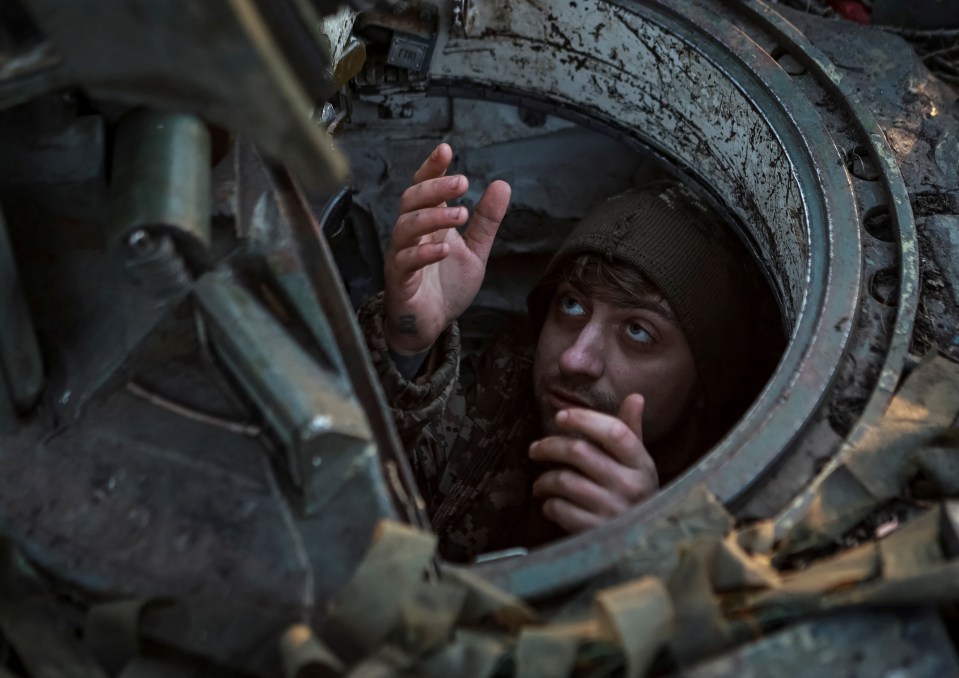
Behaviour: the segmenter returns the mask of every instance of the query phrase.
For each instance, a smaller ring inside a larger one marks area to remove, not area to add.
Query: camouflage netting
[[[635,676],[683,668],[770,631],[826,611],[855,606],[892,606],[959,602],[959,503],[948,498],[959,497],[959,430],[952,428],[959,410],[959,365],[934,357],[918,366],[893,401],[881,426],[851,439],[821,486],[810,491],[807,512],[776,545],[770,521],[733,528],[733,518],[704,490],[692,493],[678,511],[631,548],[620,566],[545,615],[458,570],[433,583],[420,578],[429,561],[432,538],[397,525],[383,524],[359,572],[331,609],[327,625],[314,634],[302,626],[290,629],[284,639],[287,676],[302,676],[309,666],[322,667],[331,675],[368,676]],[[890,502],[898,502],[897,518],[877,520],[888,513]]]
[[[799,499],[807,508],[778,542],[783,526],[764,521],[734,528],[732,516],[703,489],[692,493],[677,511],[628,548],[625,560],[587,587],[538,610],[458,568],[436,575],[431,566],[436,537],[401,524],[382,522],[352,580],[331,603],[320,629],[295,623],[278,640],[284,676],[431,677],[646,675],[686,669],[711,656],[816,615],[843,608],[936,605],[959,602],[959,500],[959,428],[959,365],[933,356],[923,361],[903,384],[880,427],[854,433],[821,484]],[[0,619],[6,665],[26,675],[110,676],[210,675],[205,671],[169,671],[138,639],[137,620],[147,602],[113,600],[85,611],[57,596],[10,544],[5,544],[0,575]]]

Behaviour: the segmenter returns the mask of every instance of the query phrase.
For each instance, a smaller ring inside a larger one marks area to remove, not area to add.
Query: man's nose
[[[603,373],[605,363],[604,354],[604,333],[598,323],[590,322],[581,328],[571,344],[564,351],[560,357],[559,366],[561,372],[567,376],[580,375],[598,379]]]

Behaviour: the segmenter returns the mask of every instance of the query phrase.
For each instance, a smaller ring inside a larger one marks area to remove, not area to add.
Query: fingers
[[[450,165],[452,158],[452,149],[447,143],[441,143],[433,150],[414,175],[413,183],[417,184],[427,180],[444,176]]]
[[[555,522],[569,532],[575,532],[594,527],[622,514],[654,493],[655,487],[648,488],[646,493],[637,498],[629,498],[622,496],[570,469],[555,469],[543,473],[532,486],[533,495],[545,499],[542,510],[545,517]]]
[[[468,212],[465,207],[446,207],[445,202],[465,193],[468,183],[465,177],[458,175],[427,180],[411,187],[404,193],[401,203],[401,214],[397,220],[390,246],[393,252],[398,253],[421,244],[421,238],[461,225],[467,220]],[[477,205],[470,223],[463,236],[463,240],[471,252],[484,264],[488,258],[496,234],[509,205],[511,190],[507,182],[495,181],[486,190]],[[408,255],[407,266],[403,269],[406,275],[422,267],[413,256]]]
[[[626,397],[620,407],[618,416],[641,441],[643,437],[642,421],[644,413],[645,403],[644,398],[641,394],[633,393]]]
[[[396,223],[391,241],[391,248],[396,252],[419,244],[421,237],[459,226],[465,222],[468,215],[467,209],[463,207],[432,207],[401,214]]]
[[[559,498],[583,511],[595,516],[600,520],[608,520],[626,511],[630,505],[591,480],[569,469],[557,469],[544,472],[532,486],[533,495],[537,497],[546,497],[548,501],[553,498]]]
[[[547,499],[543,505],[543,515],[572,533],[598,525],[624,513],[634,506],[654,495],[659,485],[654,471],[630,469],[615,463],[607,457],[607,461],[616,467],[615,472],[603,472],[605,481],[585,474],[597,472],[594,467],[583,471],[583,464],[549,470],[543,473],[534,483],[532,489],[534,496]],[[539,441],[531,449],[530,456],[535,459],[560,463],[565,459],[577,460],[577,455],[581,455],[582,444],[590,444],[580,440],[573,441],[566,449],[573,452],[573,457],[556,452],[561,448],[554,443],[561,437],[556,436]]]
[[[637,427],[634,407],[642,408],[642,404],[637,404],[631,395],[620,408],[627,406],[631,425],[616,417],[593,410],[576,408],[558,411],[555,420],[557,427],[562,431],[582,435],[595,443],[621,464],[629,468],[655,471],[655,465],[642,442],[640,425],[639,435],[634,429]],[[640,410],[639,417],[640,422],[642,414]]]
[[[418,271],[432,264],[442,260],[448,256],[450,249],[448,243],[426,243],[399,251],[394,258],[394,272],[403,280],[407,280]]]
[[[554,497],[547,500],[543,503],[542,512],[545,517],[558,525],[569,533],[581,532],[598,526],[607,520],[607,518],[591,513],[563,499]]]
[[[561,431],[572,435],[549,436],[533,443],[530,448],[530,459],[560,466],[542,474],[533,485],[533,495],[547,498],[543,508],[544,516],[571,532],[587,529],[621,514],[654,494],[659,484],[656,467],[642,442],[642,421],[644,401],[638,393],[624,399],[617,416],[582,408],[573,408],[557,413],[556,422]]]
[[[415,210],[438,206],[460,197],[466,193],[469,183],[464,175],[455,175],[448,177],[444,176],[437,178],[428,179],[408,187],[401,197],[400,204],[400,214],[404,214]]]
[[[594,482],[605,491],[611,493],[622,500],[618,505],[631,506],[651,496],[659,486],[654,467],[643,465],[639,468],[626,467],[589,440],[564,436],[549,436],[533,443],[530,447],[529,456],[533,460],[541,463],[559,465],[579,474]]]
[[[571,468],[603,486],[613,488],[624,494],[632,494],[632,488],[627,487],[623,481],[624,471],[623,465],[588,440],[564,436],[550,436],[533,442],[529,449],[529,459],[545,464],[553,464]]]
[[[505,181],[497,180],[489,185],[475,208],[473,216],[463,236],[468,246],[480,260],[485,262],[488,258],[497,232],[508,208],[511,196],[511,187]]]

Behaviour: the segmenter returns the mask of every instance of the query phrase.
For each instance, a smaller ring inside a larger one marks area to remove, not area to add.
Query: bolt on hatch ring
[[[548,111],[605,132],[664,157],[708,191],[742,229],[742,235],[771,278],[790,337],[785,354],[760,396],[730,433],[696,465],[651,500],[609,524],[550,545],[520,559],[494,561],[474,566],[476,573],[525,598],[546,595],[585,580],[616,562],[626,546],[640,538],[651,520],[668,512],[693,487],[702,483],[729,506],[744,502],[770,471],[808,438],[837,449],[845,433],[831,429],[824,411],[850,353],[878,331],[870,320],[878,312],[867,290],[875,268],[894,266],[900,289],[894,303],[895,321],[882,339],[883,347],[862,422],[883,411],[902,372],[917,306],[918,266],[912,213],[897,164],[874,117],[842,91],[839,72],[807,40],[774,12],[753,1],[710,8],[624,1],[563,8],[558,16],[528,3],[507,8],[508,16],[472,17],[461,36],[440,35],[431,67],[431,93],[505,101]],[[895,243],[863,235],[863,216],[887,211]]]

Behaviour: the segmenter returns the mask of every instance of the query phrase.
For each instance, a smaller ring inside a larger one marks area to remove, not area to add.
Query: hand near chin
[[[533,461],[561,466],[543,473],[533,485],[534,496],[544,499],[543,512],[545,517],[572,533],[595,527],[621,514],[655,494],[659,487],[657,469],[642,441],[643,396],[633,393],[624,400],[616,417],[593,410],[576,408],[562,411],[556,415],[556,425],[564,434],[548,436],[531,444],[529,455]]]

